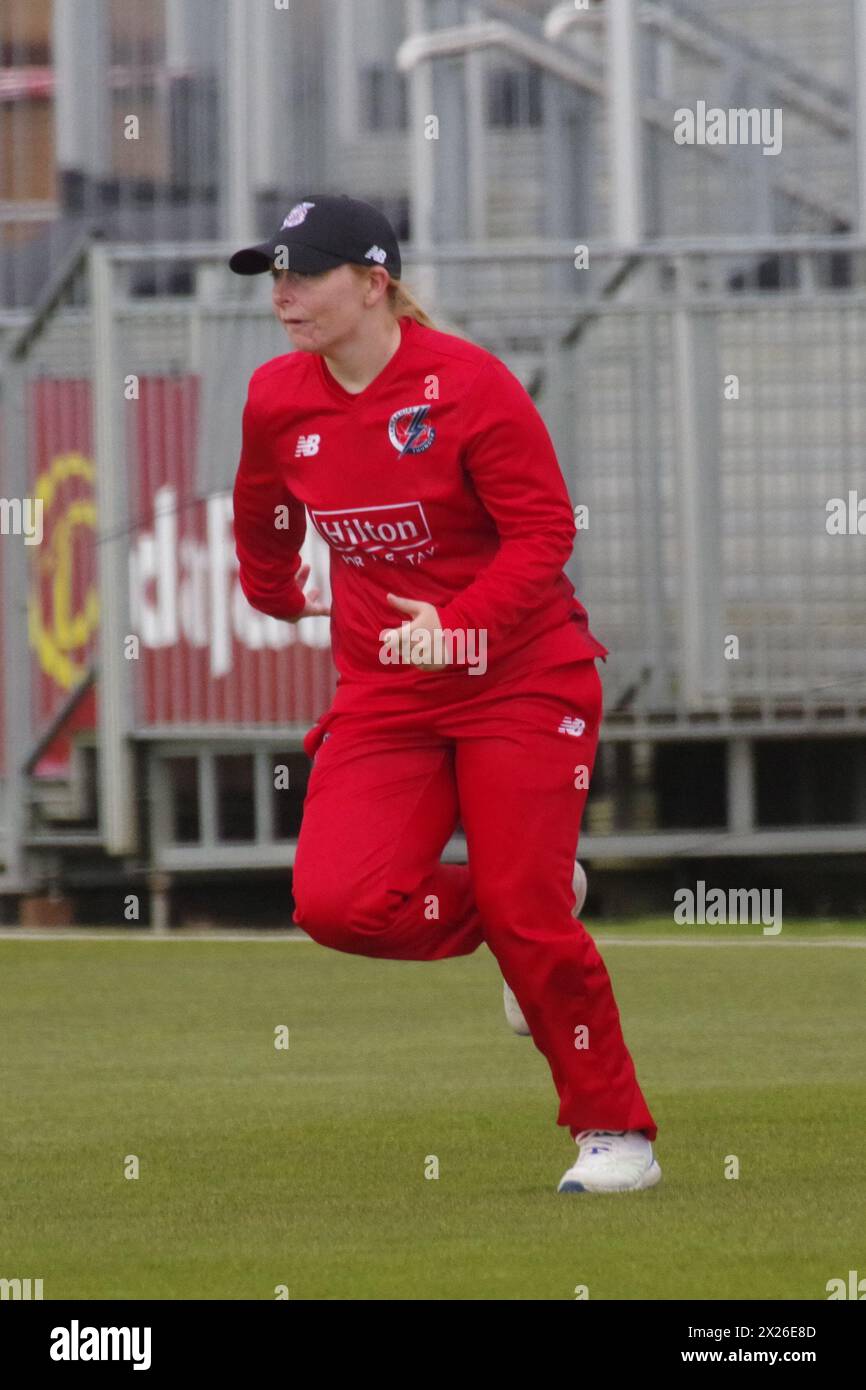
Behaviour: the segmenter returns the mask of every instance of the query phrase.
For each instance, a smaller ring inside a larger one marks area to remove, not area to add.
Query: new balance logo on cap
[[[573,736],[578,736],[582,735],[585,729],[585,721],[579,717],[573,716],[565,716],[559,726],[558,732],[567,734]]]
[[[372,259],[381,264],[385,262],[387,258],[387,252],[375,244],[365,253],[365,259]]]

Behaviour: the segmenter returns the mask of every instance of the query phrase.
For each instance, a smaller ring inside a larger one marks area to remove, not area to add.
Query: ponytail
[[[391,279],[387,290],[390,306],[396,318],[409,317],[429,328],[435,329],[436,325],[415,298],[411,291],[400,281]]]
[[[413,319],[424,326],[435,330],[437,326],[402,280],[398,280],[390,276],[387,288],[388,306],[396,319],[406,317]],[[348,263],[355,274],[362,277],[366,275],[369,268],[355,263]]]

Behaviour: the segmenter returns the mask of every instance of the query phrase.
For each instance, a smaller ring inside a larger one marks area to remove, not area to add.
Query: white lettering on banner
[[[166,485],[154,494],[154,532],[141,532],[132,542],[129,560],[130,613],[132,630],[138,634],[144,648],[156,650],[172,647],[182,640],[197,649],[208,647],[210,672],[215,677],[229,674],[233,666],[233,639],[249,650],[280,650],[296,642],[312,648],[324,648],[330,645],[330,625],[328,617],[305,618],[302,624],[287,623],[254,610],[246,600],[237,577],[238,564],[234,549],[231,493],[216,494],[206,500],[206,540],[189,535],[179,537],[176,489]],[[320,588],[324,603],[330,603],[329,549],[314,531],[308,531],[301,551],[302,559],[311,566],[308,585]]]

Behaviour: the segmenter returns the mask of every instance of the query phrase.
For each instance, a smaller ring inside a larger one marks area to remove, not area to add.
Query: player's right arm
[[[280,476],[257,409],[251,384],[243,414],[241,454],[233,491],[234,533],[241,589],[252,607],[273,617],[294,622],[305,616],[328,615],[329,607],[317,602],[320,590],[312,589],[306,596],[302,589],[309,575],[309,566],[301,562],[300,551],[306,532],[305,506],[288,489]]]

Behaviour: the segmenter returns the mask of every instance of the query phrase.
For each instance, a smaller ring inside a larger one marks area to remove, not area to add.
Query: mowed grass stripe
[[[843,951],[769,953],[752,952],[618,951],[608,961],[637,1074],[658,1122],[663,1183],[651,1192],[601,1198],[554,1191],[574,1152],[565,1130],[555,1127],[556,1097],[543,1056],[503,1023],[500,978],[490,953],[432,964],[370,961],[316,948],[286,951],[285,943],[175,942],[171,951],[141,952],[133,942],[0,943],[4,1206],[3,1276],[44,1278],[46,1298],[273,1298],[275,1285],[287,1284],[292,1298],[571,1299],[576,1285],[587,1284],[591,1298],[824,1298],[826,1281],[863,1265],[862,1192],[866,1031],[860,958]],[[126,1154],[141,1158],[140,1179],[122,1177]],[[274,1050],[274,1028],[290,1028],[289,1050]],[[724,1180],[726,1156],[739,1158],[740,1179]],[[425,1159],[437,1156],[441,1177],[425,1181]]]

